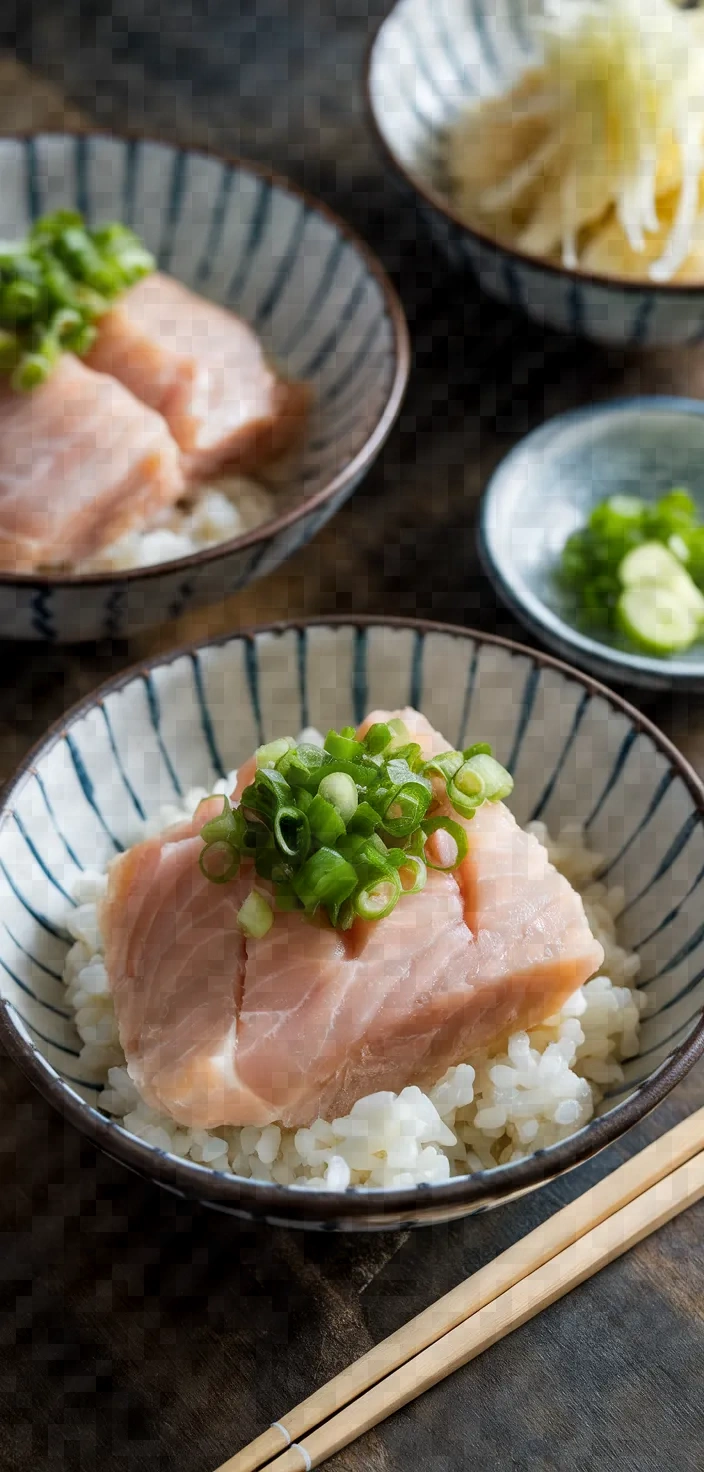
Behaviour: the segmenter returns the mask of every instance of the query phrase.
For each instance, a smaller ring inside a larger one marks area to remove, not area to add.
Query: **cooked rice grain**
[[[108,882],[105,873],[82,873],[74,891],[79,905],[66,920],[75,942],[67,956],[64,977],[82,1047],[81,1062],[92,1078],[105,1084],[98,1106],[147,1144],[229,1174],[290,1186],[331,1190],[430,1184],[514,1160],[566,1138],[589,1121],[606,1089],[623,1082],[622,1060],[638,1053],[639,1018],[646,1000],[634,987],[639,961],[617,943],[616,921],[624,894],[595,881],[601,859],[587,847],[581,830],[572,824],[553,840],[542,823],[529,827],[547,847],[551,861],[582,894],[590,927],[605,949],[604,971],[573,994],[558,1014],[529,1031],[512,1034],[505,1048],[488,1049],[449,1069],[429,1093],[410,1085],[397,1094],[382,1092],[359,1099],[346,1116],[294,1131],[278,1126],[188,1130],[147,1106],[129,1076],[120,1044],[102,951],[97,908]],[[134,835],[136,840],[192,813],[206,789],[192,789],[181,808],[168,808]],[[236,774],[232,774],[214,790],[231,792]]]

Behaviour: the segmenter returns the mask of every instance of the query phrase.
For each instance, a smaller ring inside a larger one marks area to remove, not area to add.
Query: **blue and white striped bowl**
[[[338,620],[260,630],[180,651],[115,679],[71,711],[26,760],[5,794],[0,813],[0,1039],[37,1086],[81,1130],[109,1153],[167,1188],[239,1216],[320,1228],[366,1229],[450,1219],[494,1206],[560,1174],[594,1154],[653,1108],[704,1052],[704,928],[700,917],[704,870],[704,789],[678,753],[647,720],[606,689],[548,658],[504,641],[457,629],[421,623]],[[323,728],[359,721],[367,709],[415,704],[459,747],[480,735],[515,772],[514,810],[520,822],[539,817],[555,830],[566,820],[581,820],[593,848],[604,855],[604,875],[625,889],[626,905],[620,926],[624,944],[641,952],[642,981],[651,1004],[641,1028],[641,1054],[625,1066],[625,1085],[606,1098],[599,1117],[565,1142],[522,1161],[437,1186],[365,1193],[304,1192],[219,1174],[143,1143],[96,1111],[97,1089],[80,1065],[78,1040],[66,1008],[61,973],[68,943],[63,926],[73,882],[83,867],[103,864],[133,839],[136,824],[199,783],[208,787],[263,741],[310,723]]]
[[[0,574],[0,637],[61,641],[127,636],[202,603],[217,601],[271,571],[308,541],[348,498],[378,455],[398,413],[409,370],[408,334],[398,298],[376,258],[340,219],[294,186],[260,168],[154,142],[101,135],[42,134],[24,139],[0,139],[0,239],[18,237],[41,213],[61,207],[79,208],[91,224],[117,218],[133,226],[157,257],[160,267],[202,294],[233,309],[255,327],[267,350],[287,373],[310,380],[316,397],[305,457],[290,486],[278,493],[277,516],[248,534],[185,558],[139,570],[78,577],[44,577]]]
[[[699,342],[704,336],[704,284],[655,287],[602,276],[586,275],[520,253],[465,225],[453,207],[446,169],[447,132],[470,103],[507,91],[538,56],[530,26],[536,0],[399,0],[379,29],[369,54],[367,76],[368,101],[373,126],[392,167],[414,191],[436,241],[456,268],[470,267],[486,291],[542,323],[606,343],[642,347]]]

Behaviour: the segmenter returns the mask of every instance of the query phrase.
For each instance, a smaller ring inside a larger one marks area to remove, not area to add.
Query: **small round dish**
[[[234,310],[255,328],[266,350],[284,372],[312,383],[314,403],[304,452],[287,483],[274,493],[275,514],[252,530],[179,559],[139,568],[79,575],[0,574],[0,637],[61,642],[128,636],[204,603],[216,602],[270,572],[307,542],[349,497],[378,456],[399,411],[408,376],[410,356],[407,326],[398,298],[378,260],[344,222],[297,187],[260,166],[143,139],[96,134],[40,134],[20,139],[0,138],[0,233],[4,239],[20,237],[36,217],[60,207],[80,208],[90,224],[117,219],[134,227],[157,258],[158,266],[204,296]]]
[[[655,690],[704,688],[704,641],[678,656],[665,659],[649,656],[579,631],[567,620],[565,599],[553,578],[566,537],[585,523],[593,506],[611,494],[631,494],[654,500],[676,486],[688,488],[704,518],[704,403],[676,397],[641,397],[579,409],[554,418],[522,440],[493,473],[481,504],[478,547],[488,574],[503,599],[530,630],[558,653],[603,678]]]
[[[447,134],[469,104],[508,91],[537,58],[530,32],[535,0],[475,0],[470,4],[454,4],[452,0],[397,0],[375,35],[367,58],[366,85],[369,117],[379,143],[394,172],[415,195],[438,246],[456,268],[470,268],[486,291],[545,325],[607,343],[641,348],[700,341],[704,332],[704,283],[654,285],[572,270],[498,243],[493,237],[466,225],[454,207],[446,171]]]
[[[322,1230],[370,1230],[445,1221],[497,1206],[569,1170],[615,1140],[659,1103],[704,1052],[704,942],[701,929],[701,887],[704,870],[704,788],[678,752],[640,713],[593,681],[550,658],[507,641],[444,625],[398,620],[339,620],[273,626],[176,651],[114,679],[80,703],[42,739],[5,790],[0,808],[0,1041],[38,1089],[75,1126],[111,1156],[173,1192],[241,1217]],[[566,821],[582,823],[608,881],[626,891],[618,943],[641,954],[641,985],[649,1003],[640,1028],[640,1053],[624,1064],[624,1079],[608,1090],[594,1119],[569,1138],[518,1161],[432,1185],[344,1192],[273,1184],[214,1170],[137,1137],[96,1107],[101,1087],[82,1056],[61,976],[69,941],[65,928],[70,892],[82,866],[99,867],[134,838],[135,827],[196,784],[211,786],[261,741],[311,724],[319,728],[358,720],[374,706],[402,706],[413,703],[461,747],[476,732],[516,774],[512,807],[520,824],[539,817],[556,833]]]

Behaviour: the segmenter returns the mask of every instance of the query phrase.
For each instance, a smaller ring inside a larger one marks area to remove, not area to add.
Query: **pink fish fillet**
[[[579,896],[549,863],[544,847],[520,829],[503,804],[485,804],[467,827],[471,850],[460,878],[430,870],[424,891],[400,901],[388,919],[340,933],[295,913],[279,913],[265,938],[244,941],[235,927],[235,912],[251,885],[251,874],[220,888],[203,879],[197,865],[199,842],[191,825],[138,846],[114,862],[103,912],[107,967],[129,1071],[148,1100],[187,1125],[263,1124],[277,1119],[291,1127],[342,1114],[360,1097],[381,1089],[396,1091],[412,1081],[429,1087],[452,1065],[519,1028],[530,1026],[550,1015],[600,966],[604,953],[590,932]],[[416,712],[400,712],[429,754],[449,746]],[[367,724],[390,714],[376,711]]]
[[[0,568],[18,573],[73,564],[89,556],[131,528],[144,526],[164,507],[170,506],[183,494],[184,482],[178,449],[163,419],[137,400],[122,385],[85,367],[76,357],[63,354],[47,383],[28,393],[15,393],[8,387],[0,388]]]
[[[183,453],[186,472],[196,479],[228,465],[253,473],[293,448],[302,436],[310,404],[308,385],[283,379],[269,366],[256,333],[236,315],[196,295],[166,275],[155,273],[131,288],[101,321],[98,338],[87,360],[94,369],[116,377],[140,399],[163,415]]]

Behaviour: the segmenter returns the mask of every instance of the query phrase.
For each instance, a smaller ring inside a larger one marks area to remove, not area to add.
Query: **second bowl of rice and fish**
[[[240,1215],[299,1225],[357,1229],[444,1220],[497,1204],[556,1176],[614,1140],[662,1099],[704,1050],[704,997],[698,887],[704,865],[704,807],[701,783],[666,739],[621,699],[551,659],[498,639],[437,625],[344,620],[271,628],[184,650],[114,680],[81,704],[36,748],[4,795],[0,833],[2,1040],[37,1087],[98,1145],[168,1188]]]
[[[663,0],[477,0],[474,5],[452,6],[433,0],[398,0],[380,27],[369,54],[367,84],[370,118],[391,168],[416,195],[438,243],[457,267],[471,267],[486,290],[548,325],[610,343],[638,347],[698,341],[704,332],[704,136],[700,102],[704,83],[704,17],[702,10]]]
[[[0,635],[60,641],[122,636],[238,590],[275,567],[312,536],[349,495],[377,456],[398,412],[408,372],[409,342],[401,308],[386,275],[366,247],[326,208],[262,169],[166,145],[99,135],[41,135],[0,141]]]

